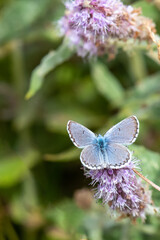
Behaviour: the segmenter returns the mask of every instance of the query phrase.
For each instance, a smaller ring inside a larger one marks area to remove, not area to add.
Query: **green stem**
[[[132,55],[131,53],[129,58],[128,58],[130,69],[131,74],[131,78],[133,79],[135,83],[139,83],[138,84],[142,82],[143,80],[147,75],[147,70],[146,68],[144,59],[142,53],[139,51],[134,51],[133,53],[132,51]]]
[[[17,94],[21,96],[21,98],[24,94],[25,88],[25,76],[24,63],[23,59],[22,44],[20,40],[15,40],[17,41],[13,41],[9,44],[11,44],[12,52],[11,58],[12,64],[11,63],[12,69],[13,83],[16,88]]]
[[[109,38],[107,41],[107,43],[115,45],[114,44],[119,48],[123,48],[126,52],[126,50],[133,51],[133,49],[136,50],[134,49],[139,50],[137,49],[142,50],[157,49],[157,45],[153,42],[152,44],[149,44],[145,41],[141,41],[141,42],[137,40],[132,39],[132,38],[125,41],[121,41],[123,40]],[[158,39],[159,37],[160,39],[160,37],[156,35]]]

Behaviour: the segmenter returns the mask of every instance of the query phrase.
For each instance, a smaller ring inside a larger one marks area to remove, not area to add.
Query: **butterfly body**
[[[96,169],[111,168],[115,169],[124,167],[131,159],[131,153],[126,146],[132,144],[136,139],[138,135],[139,131],[139,124],[138,119],[134,116],[128,117],[130,118],[125,119],[111,128],[104,136],[100,135],[97,136],[91,131],[82,125],[73,121],[69,121],[67,125],[67,129],[70,137],[74,144],[79,148],[83,148],[80,157],[82,164],[86,167],[90,169]]]
[[[100,149],[105,149],[107,145],[107,142],[104,137],[99,134],[96,140],[97,144],[98,145]]]

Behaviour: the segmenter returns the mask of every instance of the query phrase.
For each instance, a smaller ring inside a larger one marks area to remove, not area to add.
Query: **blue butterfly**
[[[104,136],[99,135],[97,136],[91,131],[82,125],[73,121],[68,121],[67,130],[72,141],[76,147],[80,148],[84,148],[81,153],[80,158],[81,161],[84,166],[90,169],[98,169],[111,168],[116,169],[124,167],[131,159],[131,153],[125,145],[129,145],[133,143],[136,139],[138,135],[139,131],[139,120],[134,116],[125,119],[120,122],[107,131]]]

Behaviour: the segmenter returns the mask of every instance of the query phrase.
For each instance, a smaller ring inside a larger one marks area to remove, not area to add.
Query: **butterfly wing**
[[[95,134],[91,131],[82,125],[77,123],[73,121],[68,121],[67,128],[67,130],[72,141],[76,147],[80,148],[84,148],[85,146],[93,144],[93,143],[96,138]]]
[[[124,146],[120,144],[112,143],[110,143],[107,145],[106,152],[107,150],[108,160],[109,167],[114,169],[119,168],[121,168],[125,166],[131,159],[131,154],[129,150]]]
[[[107,155],[105,156],[100,150],[98,146],[94,145],[92,145],[85,147],[82,151],[80,157],[80,159],[83,165],[88,168],[93,170],[98,169],[102,169],[106,167],[106,162],[105,157],[107,157]]]
[[[125,119],[120,122],[114,126],[108,131],[107,132],[104,136],[106,140],[106,141],[110,142],[123,144],[125,145],[129,145],[133,143],[136,139],[138,135],[139,131],[139,123],[138,119],[134,116],[132,116],[130,117]]]

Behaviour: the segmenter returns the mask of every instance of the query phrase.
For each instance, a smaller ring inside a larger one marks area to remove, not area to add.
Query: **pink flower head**
[[[91,170],[85,169],[85,175],[92,179],[92,184],[97,186],[95,196],[96,199],[101,199],[104,204],[108,204],[111,209],[119,212],[122,216],[126,216],[132,219],[139,217],[145,219],[148,206],[152,203],[151,195],[150,191],[145,189],[140,180],[138,180],[133,170],[136,166],[134,162],[130,161],[126,167],[118,169],[111,169]]]
[[[102,54],[102,48],[104,53],[108,46],[105,49],[105,46],[109,37],[118,39],[125,40],[129,38],[150,39],[150,34],[148,28],[154,32],[155,31],[154,24],[151,20],[141,16],[141,13],[139,9],[135,9],[130,6],[126,6],[119,0],[77,0],[66,2],[66,13],[64,17],[59,21],[60,28],[62,33],[67,36],[70,41],[71,45],[74,44],[77,49],[78,55],[83,56],[83,57],[89,54],[90,56]]]

